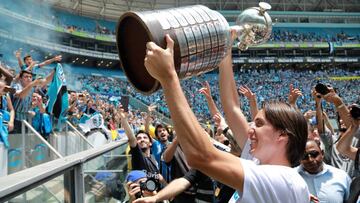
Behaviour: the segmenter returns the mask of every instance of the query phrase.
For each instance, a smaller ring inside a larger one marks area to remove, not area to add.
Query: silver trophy
[[[272,20],[266,11],[272,7],[269,4],[261,2],[258,7],[254,7],[246,9],[238,16],[235,26],[230,26],[223,16],[218,12],[201,5],[183,7],[161,10],[138,12],[127,12],[121,16],[117,26],[117,45],[122,67],[130,83],[139,91],[145,94],[151,94],[160,88],[160,83],[152,77],[147,71],[144,65],[144,60],[146,52],[146,43],[152,41],[164,48],[166,47],[165,36],[168,33],[174,41],[174,61],[176,70],[180,79],[188,78],[197,75],[210,71],[216,68],[225,56],[228,49],[232,46],[231,41],[230,30],[236,30],[238,42],[237,47],[241,50],[245,50],[251,45],[256,45],[264,42],[270,37],[272,28]]]

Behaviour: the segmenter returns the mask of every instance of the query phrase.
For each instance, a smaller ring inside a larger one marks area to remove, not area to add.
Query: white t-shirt
[[[228,203],[260,203],[264,202],[269,203],[310,203],[310,194],[307,186],[305,182],[295,169],[289,167],[277,165],[257,165],[252,161],[249,160],[239,159],[243,167],[244,173],[244,186],[242,194],[238,191],[236,191]],[[243,151],[243,153],[248,153],[248,151]]]

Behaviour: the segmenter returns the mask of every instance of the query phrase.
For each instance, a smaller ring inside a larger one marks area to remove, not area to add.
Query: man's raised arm
[[[225,118],[229,126],[232,131],[237,142],[242,150],[246,142],[247,138],[246,134],[248,131],[249,127],[248,123],[240,107],[240,104],[233,72],[231,52],[231,48],[229,48],[227,55],[222,61],[219,66],[219,79],[220,93],[221,101],[225,116]]]
[[[177,134],[177,138],[183,150],[188,162],[191,167],[199,170],[209,176],[240,191],[243,191],[244,175],[243,167],[240,160],[234,156],[216,149],[211,143],[206,132],[200,125],[190,107],[180,86],[180,82],[175,70],[173,56],[173,49],[174,43],[168,34],[166,38],[167,45],[166,49],[163,49],[152,42],[147,42],[147,47],[146,56],[144,62],[148,71],[153,77],[159,81],[162,86],[166,100]]]

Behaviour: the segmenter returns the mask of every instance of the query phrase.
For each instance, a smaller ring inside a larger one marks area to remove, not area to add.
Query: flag
[[[3,116],[1,112],[0,114],[0,142],[3,142],[5,147],[5,148],[9,148],[10,145],[8,139],[8,126],[6,125],[4,125],[3,120]]]
[[[333,54],[334,50],[335,50],[334,43],[330,41],[328,41],[329,49],[329,54]]]
[[[51,83],[50,84],[48,91],[48,95],[49,99],[48,104],[46,109],[49,114],[54,116],[56,118],[60,119],[60,120],[66,117],[67,110],[69,106],[68,99],[68,95],[65,76],[63,70],[63,69],[60,63],[58,63],[55,69],[55,73]]]

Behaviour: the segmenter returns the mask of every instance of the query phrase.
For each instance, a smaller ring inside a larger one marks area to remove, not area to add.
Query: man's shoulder
[[[336,174],[337,177],[341,177],[340,176],[347,178],[346,177],[350,178],[348,174],[343,170],[327,164],[324,164],[324,166],[330,173],[335,174]]]
[[[129,143],[130,149],[131,150],[128,152],[133,153],[140,151],[141,151],[139,146],[137,143],[133,148]]]

